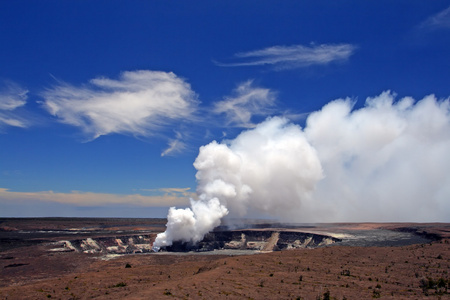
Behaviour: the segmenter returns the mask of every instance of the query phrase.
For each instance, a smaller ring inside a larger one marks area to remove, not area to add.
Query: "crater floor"
[[[135,299],[164,299],[170,296],[181,298],[282,299],[297,298],[312,299],[325,296],[328,291],[331,298],[363,299],[378,298],[405,299],[431,297],[448,297],[450,261],[450,224],[384,224],[368,223],[299,225],[285,224],[253,224],[244,229],[226,230],[221,228],[205,237],[204,241],[196,246],[179,243],[179,252],[170,252],[178,249],[168,249],[164,252],[147,253],[157,233],[164,230],[165,220],[139,219],[57,219],[0,219],[0,299],[82,298],[115,299],[129,297]],[[288,251],[271,251],[283,249],[293,249]],[[212,246],[219,243],[219,250]]]

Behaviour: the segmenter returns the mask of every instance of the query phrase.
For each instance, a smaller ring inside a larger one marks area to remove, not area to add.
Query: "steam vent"
[[[330,236],[308,233],[294,231],[280,230],[262,230],[249,229],[245,230],[219,231],[211,232],[205,235],[204,239],[200,242],[196,243],[174,242],[172,246],[164,247],[161,249],[171,252],[200,251],[211,251],[217,249],[244,250],[274,251],[301,248],[314,248],[332,244],[341,240]]]

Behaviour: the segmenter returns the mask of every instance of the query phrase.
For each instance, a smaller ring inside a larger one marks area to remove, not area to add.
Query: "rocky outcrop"
[[[216,249],[242,250],[273,251],[303,248],[314,248],[332,244],[341,240],[329,236],[316,234],[292,231],[272,230],[260,230],[251,229],[247,230],[216,231],[206,234],[203,240],[195,244],[191,243],[178,242],[174,242],[172,246],[164,247],[162,251],[175,252],[198,251],[212,251]],[[126,235],[124,236],[93,237],[71,240],[62,240],[52,244],[50,251],[57,252],[75,252],[97,254],[123,254],[146,253],[151,252],[151,248],[152,238],[148,235]]]
[[[136,236],[125,236],[103,237],[98,237],[73,240],[72,241],[64,240],[53,243],[54,247],[49,251],[58,252],[68,252],[95,253],[120,254],[149,253],[151,250],[150,244],[152,239],[147,235],[138,235]]]

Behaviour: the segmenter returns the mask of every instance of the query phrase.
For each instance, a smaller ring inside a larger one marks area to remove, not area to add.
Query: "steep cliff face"
[[[162,250],[171,251],[211,251],[215,249],[255,250],[266,251],[271,251],[301,248],[314,248],[335,243],[341,240],[329,236],[316,234],[290,231],[266,230],[237,230],[233,231],[220,231],[208,233],[201,242],[194,244],[190,243],[176,242],[171,246],[167,247]]]

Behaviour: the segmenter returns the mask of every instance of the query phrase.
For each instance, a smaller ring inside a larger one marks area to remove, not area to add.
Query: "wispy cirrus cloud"
[[[170,139],[168,143],[168,147],[161,153],[161,156],[172,156],[176,154],[180,153],[187,148],[187,144],[183,141],[184,137],[182,133],[180,132],[176,132],[176,137],[172,139]]]
[[[21,117],[17,112],[16,109],[22,107],[26,104],[28,96],[28,90],[11,81],[5,81],[0,89],[0,130],[4,127],[11,126],[16,127],[20,127],[25,128],[29,125],[25,118]]]
[[[312,44],[308,46],[301,45],[283,46],[275,46],[253,51],[238,53],[234,55],[236,59],[241,61],[226,63],[216,62],[217,65],[227,67],[254,66],[262,66],[267,65],[272,66],[279,70],[306,67],[313,65],[325,65],[334,62],[347,60],[353,54],[357,48],[355,45],[349,44],[322,44],[318,45]]]
[[[136,136],[151,136],[159,134],[173,123],[192,119],[196,111],[199,102],[196,95],[191,89],[190,85],[181,78],[170,72],[140,70],[123,72],[118,79],[112,79],[101,77],[90,80],[88,84],[78,87],[62,82],[42,93],[44,108],[51,114],[58,118],[60,122],[80,128],[89,140],[105,135],[114,133],[121,134],[128,134]]]
[[[227,125],[250,128],[256,126],[252,121],[252,116],[267,116],[273,109],[276,99],[276,94],[269,89],[254,86],[253,81],[250,80],[240,84],[233,92],[233,95],[226,97],[221,101],[215,103],[213,107],[213,112],[216,114],[225,114]]]
[[[436,14],[431,16],[419,25],[419,28],[424,29],[433,30],[447,28],[445,29],[450,29],[450,5],[449,7],[441,11]]]

